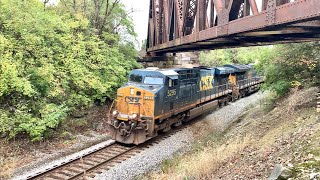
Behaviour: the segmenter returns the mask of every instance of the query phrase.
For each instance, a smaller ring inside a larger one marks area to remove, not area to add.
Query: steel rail
[[[140,145],[130,147],[121,145],[115,142],[112,143],[106,146],[89,153],[83,156],[72,159],[70,161],[63,163],[48,170],[35,175],[26,179],[64,179],[71,180],[93,175],[98,173],[94,173],[95,170],[99,170],[99,168],[104,169],[110,169],[114,164],[118,164],[133,156],[133,155],[128,156],[126,155],[135,149],[138,149],[137,153],[141,152],[146,148],[148,148],[153,145],[156,144],[163,139],[165,139],[197,122],[201,120],[201,118],[196,118],[196,119],[186,122],[184,126],[180,126],[175,128],[164,134],[160,134],[156,137],[147,142]],[[96,162],[96,164],[93,164],[88,167],[82,166],[79,169],[79,164],[88,166],[89,162],[93,159],[97,158],[97,156],[103,156],[108,157],[100,162]],[[78,170],[78,172],[70,171],[70,167],[72,170],[72,166]],[[124,160],[116,161],[116,160],[122,158],[120,157],[124,157]],[[115,155],[110,156],[105,153],[110,153]],[[67,172],[69,171],[74,173],[70,175]],[[59,177],[60,174],[63,177]],[[202,114],[204,115],[208,113]]]
[[[135,148],[135,146],[131,147],[121,146],[118,143],[114,142],[104,147],[98,149],[87,154],[83,156],[78,157],[69,161],[63,163],[59,165],[54,166],[51,168],[45,171],[32,176],[28,176],[27,178],[28,180],[35,179],[45,179],[56,172],[58,175],[60,170],[60,174],[67,174],[62,172],[66,166],[68,168],[72,167],[72,165],[77,165],[78,163],[83,164],[84,164],[85,160],[91,158],[89,157],[93,158],[96,154],[97,155],[101,152],[106,152],[109,150],[116,153],[115,155],[110,157],[103,161],[96,164],[92,165],[92,167],[84,168],[86,167],[82,166],[84,170],[78,168],[80,171],[74,175],[71,176],[65,179],[73,179],[74,179],[83,175],[86,173],[90,172],[100,166],[109,162],[130,151]],[[122,150],[119,147],[125,148],[122,151],[118,153],[114,150],[112,151],[113,148]],[[59,179],[63,179],[65,178],[56,178]]]
[[[82,176],[83,176],[88,172],[90,172],[96,169],[97,168],[107,164],[108,163],[112,163],[112,161],[125,154],[136,148],[138,146],[134,146],[126,150],[125,151],[118,154],[109,158],[108,159],[103,161],[104,162],[98,163],[99,164],[93,166],[85,171],[83,171],[80,173],[69,178],[68,180],[71,180],[79,178]]]

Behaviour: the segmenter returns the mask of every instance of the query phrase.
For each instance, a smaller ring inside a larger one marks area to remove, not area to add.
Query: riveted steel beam
[[[319,0],[296,0],[292,2],[289,0],[263,0],[259,9],[257,5],[257,0],[150,0],[150,7],[147,52],[157,55],[172,52],[179,52],[187,50],[199,50],[216,48],[237,47],[266,44],[272,44],[286,42],[314,41],[315,39],[319,39],[320,33],[319,29],[320,11],[320,5]],[[299,32],[296,28],[292,34],[292,27],[300,27]],[[254,34],[256,37],[248,36],[248,34]],[[272,34],[275,32],[282,32],[279,34]]]

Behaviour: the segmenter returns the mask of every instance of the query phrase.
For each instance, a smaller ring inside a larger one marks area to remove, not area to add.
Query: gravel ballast
[[[70,160],[78,158],[90,153],[91,152],[97,149],[100,149],[110,144],[114,143],[114,140],[109,140],[105,141],[90,147],[75,153],[64,157],[62,157],[56,160],[48,162],[49,163],[44,163],[40,165],[35,165],[34,169],[26,173],[25,172],[21,172],[21,173],[12,179],[16,180],[20,180],[27,179],[29,175],[30,176],[33,176],[38,173],[46,171],[46,169],[50,169],[56,165],[57,166],[61,165],[59,164],[64,164],[65,162],[69,162]]]
[[[222,108],[218,109],[212,113],[207,115],[202,119],[207,122],[214,130],[223,131],[235,120],[245,112],[249,107],[259,103],[263,97],[264,97],[265,93],[258,92],[256,93],[232,103],[230,103],[226,106]]]
[[[189,149],[190,146],[195,139],[195,134],[193,126],[199,126],[199,124],[205,126],[211,126],[210,130],[223,131],[235,120],[249,107],[259,102],[264,96],[264,93],[259,92],[252,95],[229,104],[229,105],[222,108],[216,110],[209,114],[202,117],[200,121],[183,130],[176,133],[167,138],[160,141],[160,143],[154,145],[148,148],[141,152],[137,155],[130,158],[124,162],[115,166],[107,171],[105,171],[95,177],[94,179],[105,179],[112,180],[129,179],[133,179],[138,176],[148,172],[152,170],[156,170],[159,168],[159,164],[164,160],[171,158],[174,154],[178,152],[182,152]]]
[[[259,102],[264,97],[263,93],[259,92],[252,95],[229,104],[229,105],[214,111],[197,119],[201,120],[181,130],[162,140],[157,144],[155,144],[136,155],[106,171],[103,171],[102,174],[97,175],[94,179],[133,179],[138,176],[153,170],[159,170],[159,164],[164,160],[172,158],[175,153],[183,153],[191,148],[192,142],[197,139],[199,134],[203,136],[205,131],[210,132],[215,131],[220,132],[224,130],[251,106]],[[12,179],[26,179],[28,176],[44,170],[67,161],[78,156],[82,156],[92,150],[106,145],[113,142],[113,140],[109,140],[70,155],[52,161],[43,159],[44,161],[36,163],[32,166],[32,170],[25,174],[26,171],[21,171]],[[87,141],[83,137],[81,141]],[[47,157],[44,159],[51,159]]]

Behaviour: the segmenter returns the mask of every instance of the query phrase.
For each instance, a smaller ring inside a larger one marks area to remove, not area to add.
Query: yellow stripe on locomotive
[[[109,131],[113,139],[120,142],[128,144],[140,144],[157,135],[159,131],[166,131],[170,130],[171,126],[177,126],[197,116],[214,109],[220,104],[230,100],[230,96],[232,100],[258,89],[261,82],[261,78],[256,73],[252,73],[252,67],[247,65],[224,65],[226,66],[213,68],[207,67],[171,69],[167,70],[151,69],[139,69],[131,71],[129,75],[129,80],[127,84],[118,89],[116,102],[112,113],[109,117],[108,122]]]

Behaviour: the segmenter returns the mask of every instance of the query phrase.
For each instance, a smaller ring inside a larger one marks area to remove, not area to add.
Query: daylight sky
[[[145,39],[147,38],[148,23],[148,18],[149,0],[122,0],[122,4],[123,2],[127,8],[128,9],[132,9],[135,11],[132,14],[133,21],[135,25],[135,30],[138,35],[138,39],[140,43]]]
[[[138,35],[138,40],[141,45],[142,40],[146,39],[147,38],[148,16],[149,0],[121,0],[121,1],[126,7],[129,10],[133,9],[134,11],[131,15],[132,18],[135,25],[135,30]],[[50,0],[49,2],[53,4],[55,4],[60,0]]]

